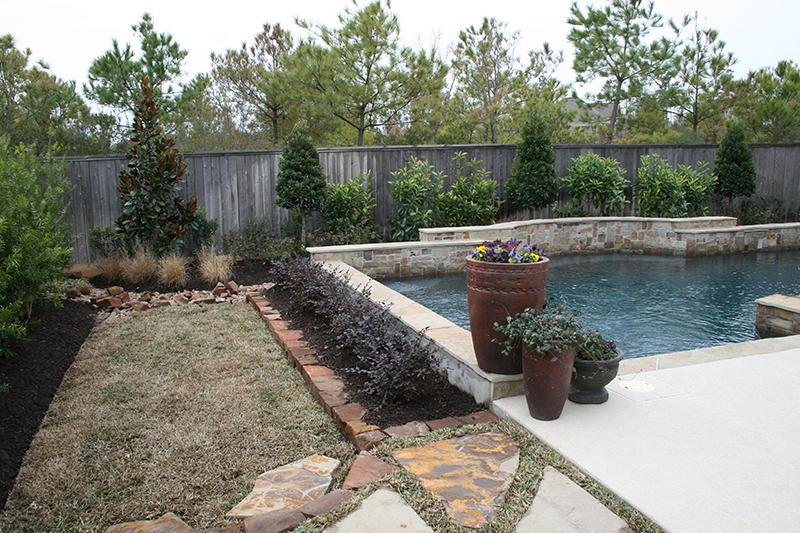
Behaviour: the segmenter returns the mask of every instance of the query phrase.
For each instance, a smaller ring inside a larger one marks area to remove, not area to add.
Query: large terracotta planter
[[[522,263],[512,264],[483,262],[467,258],[466,263],[468,302],[471,334],[478,365],[485,372],[501,374],[518,374],[522,372],[522,354],[521,349],[508,356],[502,354],[502,343],[506,340],[505,336],[493,331],[494,323],[505,325],[507,316],[513,316],[530,307],[542,310],[545,300],[549,259],[545,258],[535,263]],[[494,338],[499,342],[491,342]]]
[[[551,351],[545,358],[523,350],[523,377],[524,391],[530,415],[534,418],[541,420],[553,420],[559,418],[566,402],[569,391],[575,356],[575,347],[562,351]]]
[[[600,404],[608,401],[609,393],[605,388],[617,375],[620,363],[625,356],[622,352],[618,350],[618,355],[615,359],[595,361],[575,359],[574,364],[575,371],[572,378],[568,399],[574,403],[585,404]]]

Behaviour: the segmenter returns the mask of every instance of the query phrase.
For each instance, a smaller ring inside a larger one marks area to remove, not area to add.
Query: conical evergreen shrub
[[[522,139],[517,146],[517,152],[510,175],[505,187],[505,193],[512,202],[524,208],[539,208],[547,206],[556,199],[559,187],[557,182],[554,163],[555,159],[550,137],[547,131],[546,125],[539,115],[531,112],[521,132]]]
[[[301,214],[302,232],[302,241],[306,241],[306,219],[309,214],[320,209],[324,202],[326,190],[326,177],[320,162],[319,155],[304,127],[298,125],[288,137],[286,145],[283,149],[276,186],[276,205],[289,210],[296,210]]]
[[[750,196],[756,192],[756,171],[752,154],[745,140],[745,132],[743,126],[738,122],[732,122],[728,127],[716,156],[714,173],[717,177],[716,191],[720,196],[730,199],[741,196]]]

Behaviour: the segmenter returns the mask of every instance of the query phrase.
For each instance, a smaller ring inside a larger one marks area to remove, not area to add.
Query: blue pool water
[[[778,293],[790,296],[800,296],[800,251],[780,251],[700,257],[676,257],[624,254],[583,254],[551,257],[550,261],[547,290],[548,297],[567,297],[572,307],[581,311],[581,322],[616,341],[628,357],[633,358],[755,340],[755,299]],[[465,273],[440,276],[382,280],[383,284],[405,295],[464,328],[469,329]]]

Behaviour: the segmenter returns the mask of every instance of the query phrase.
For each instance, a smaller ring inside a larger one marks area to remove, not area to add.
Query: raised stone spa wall
[[[551,219],[507,222],[488,226],[449,228],[429,228],[420,230],[420,241],[309,248],[312,259],[320,261],[341,261],[374,278],[415,276],[463,271],[466,257],[474,247],[486,240],[515,238],[527,243],[536,245],[552,256],[568,253],[607,253],[612,252],[699,256],[752,251],[761,251],[800,248],[800,223],[748,226],[735,226],[736,219],[728,217],[707,217],[674,219],[630,217],[592,217],[585,218]]]
[[[777,294],[756,300],[757,307],[756,322],[756,327],[760,335],[764,337],[795,335],[800,335],[800,298]]]

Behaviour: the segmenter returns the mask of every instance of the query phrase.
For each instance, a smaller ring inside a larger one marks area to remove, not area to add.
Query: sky
[[[113,37],[123,46],[130,42],[138,52],[138,44],[131,28],[146,11],[152,15],[157,32],[170,34],[189,53],[184,64],[188,78],[211,70],[210,52],[223,53],[228,49],[240,48],[243,41],[250,43],[265,23],[279,23],[297,38],[307,34],[293,22],[296,17],[334,27],[340,26],[337,17],[353,0],[325,0],[263,1],[231,0],[224,1],[142,0],[137,2],[40,0],[0,0],[0,34],[12,33],[17,49],[30,48],[33,61],[41,59],[48,63],[53,74],[64,80],[76,80],[80,90],[91,62],[111,48]],[[567,39],[570,27],[567,21],[571,2],[566,0],[391,0],[392,10],[398,15],[402,41],[409,45],[438,43],[442,53],[457,40],[458,32],[471,25],[480,26],[484,15],[508,23],[508,30],[521,32],[522,40],[516,51],[524,58],[529,50],[539,50],[546,41],[556,50],[563,50],[567,59],[556,75],[563,81],[573,81],[572,48]],[[655,9],[667,18],[682,19],[684,14],[696,12],[708,27],[715,28],[739,61],[734,67],[735,77],[742,77],[752,70],[777,65],[778,61],[790,59],[800,63],[800,35],[797,31],[797,22],[800,18],[800,0],[791,0],[656,0]],[[594,6],[606,5],[602,0],[592,0]],[[579,4],[584,10],[589,1],[580,0]],[[368,0],[359,0],[359,5],[364,6]]]

